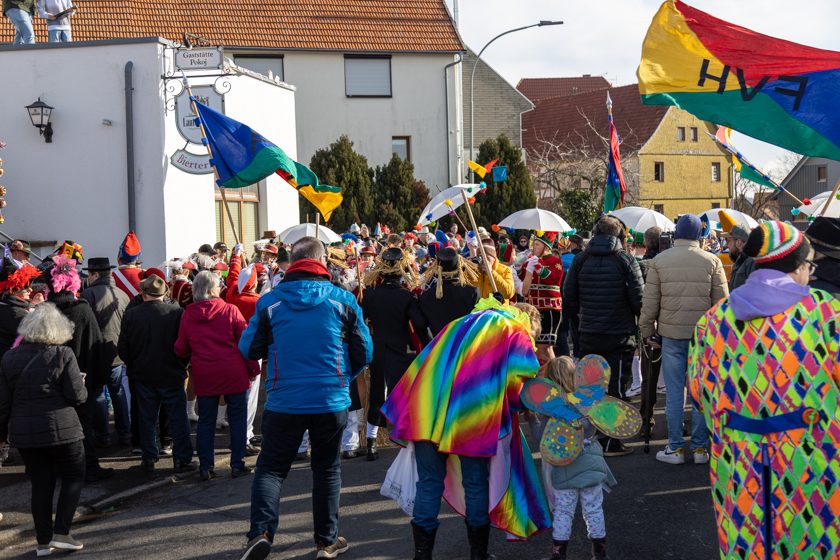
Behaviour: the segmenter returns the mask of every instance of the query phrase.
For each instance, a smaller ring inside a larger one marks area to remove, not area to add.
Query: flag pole
[[[316,225],[315,236],[316,240],[320,240],[320,212],[316,212]]]
[[[481,254],[483,265],[490,281],[493,292],[498,292],[497,286],[490,267],[483,244],[480,239],[478,244],[479,250]],[[469,219],[476,237],[478,238],[478,230],[474,216],[470,207],[469,200],[465,191],[462,190],[461,193],[466,206]]]
[[[207,139],[203,122],[199,116],[191,88],[185,75],[184,74],[183,79],[184,86],[189,94],[191,107],[196,117],[202,136],[206,140],[204,144],[212,161],[213,155],[212,150]],[[218,183],[218,172],[214,164],[213,166],[214,176],[214,181],[221,195],[223,204],[231,227],[235,242],[239,244],[239,239],[233,218],[227,202],[225,191]],[[223,229],[222,234],[225,234]]]
[[[834,188],[823,207],[819,215],[820,217],[824,216],[832,202],[837,199],[837,195],[840,190],[840,181],[839,179]]]

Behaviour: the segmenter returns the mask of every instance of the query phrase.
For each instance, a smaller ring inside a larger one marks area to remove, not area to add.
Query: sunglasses
[[[809,260],[804,261],[809,265],[809,275],[813,275],[817,268],[817,264],[813,262],[815,261]]]

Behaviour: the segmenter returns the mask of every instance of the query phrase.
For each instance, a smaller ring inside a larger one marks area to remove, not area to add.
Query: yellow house
[[[625,204],[641,206],[657,210],[672,219],[683,213],[700,213],[716,207],[728,207],[731,201],[732,177],[729,159],[709,135],[715,133],[715,127],[675,107],[642,105],[636,84],[540,100],[533,111],[523,114],[523,142],[534,177],[534,185],[543,206],[549,206],[558,189],[594,189],[602,187],[605,181],[608,146],[609,125],[606,101],[608,93],[613,105],[613,117],[619,137],[623,171],[627,188]]]
[[[711,124],[675,107],[669,107],[655,131],[639,150],[638,206],[651,207],[672,219],[678,215],[688,213],[699,214],[711,208],[725,208],[730,206],[732,187],[732,176],[729,158],[726,154],[709,135],[715,133],[716,128]]]

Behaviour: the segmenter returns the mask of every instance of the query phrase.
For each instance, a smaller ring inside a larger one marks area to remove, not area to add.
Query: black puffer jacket
[[[102,354],[102,348],[103,339],[94,313],[88,302],[82,299],[76,299],[74,295],[66,290],[58,293],[50,293],[49,300],[55,304],[64,315],[74,323],[73,338],[64,345],[72,349],[77,360],[79,369],[87,374],[86,380],[88,388],[104,384],[107,380],[111,368],[110,364],[103,363]]]
[[[621,335],[635,333],[642,303],[643,281],[639,265],[635,258],[622,250],[618,238],[603,234],[594,236],[585,250],[574,258],[564,285],[564,312],[579,316],[579,332],[584,333]]]
[[[75,358],[71,350],[65,346],[58,346],[30,343],[23,343],[18,347],[7,352],[0,361],[0,441],[8,440],[13,446],[20,448],[39,448],[56,446],[83,440],[82,428],[77,414],[73,407],[82,404],[87,399],[87,392]]]
[[[817,268],[810,283],[810,287],[827,291],[840,300],[840,260],[831,258],[825,258],[817,262]]]
[[[475,306],[478,296],[476,289],[471,286],[462,286],[452,279],[443,279],[443,298],[437,299],[436,295],[437,281],[433,282],[419,297],[419,305],[422,312],[428,321],[431,332],[435,336],[449,323],[470,313]]]
[[[10,295],[0,298],[0,357],[11,348],[17,337],[17,330],[22,320],[28,313],[30,308],[30,302]]]

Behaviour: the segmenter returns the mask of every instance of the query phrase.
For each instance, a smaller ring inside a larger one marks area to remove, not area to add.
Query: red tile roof
[[[586,75],[578,77],[532,78],[522,78],[515,87],[528,98],[534,102],[548,98],[579,94],[611,87],[610,83],[602,76],[595,76]]]
[[[185,32],[197,34],[216,44],[283,49],[404,52],[408,51],[439,52],[463,51],[464,47],[443,0],[118,0],[75,0],[79,10],[72,20],[72,35],[76,41],[159,36],[182,43]],[[6,21],[0,27],[0,42],[11,42],[14,28]],[[46,30],[43,20],[36,14],[37,41],[46,41]]]
[[[642,104],[637,84],[569,96],[546,99],[537,103],[535,110],[523,114],[523,146],[532,156],[541,152],[544,140],[571,146],[586,144],[593,147],[602,146],[598,134],[607,137],[609,128],[606,100],[608,90],[613,102],[613,116],[623,149],[633,151],[643,146],[654,133],[669,107]],[[597,130],[597,134],[587,123],[587,119]]]

